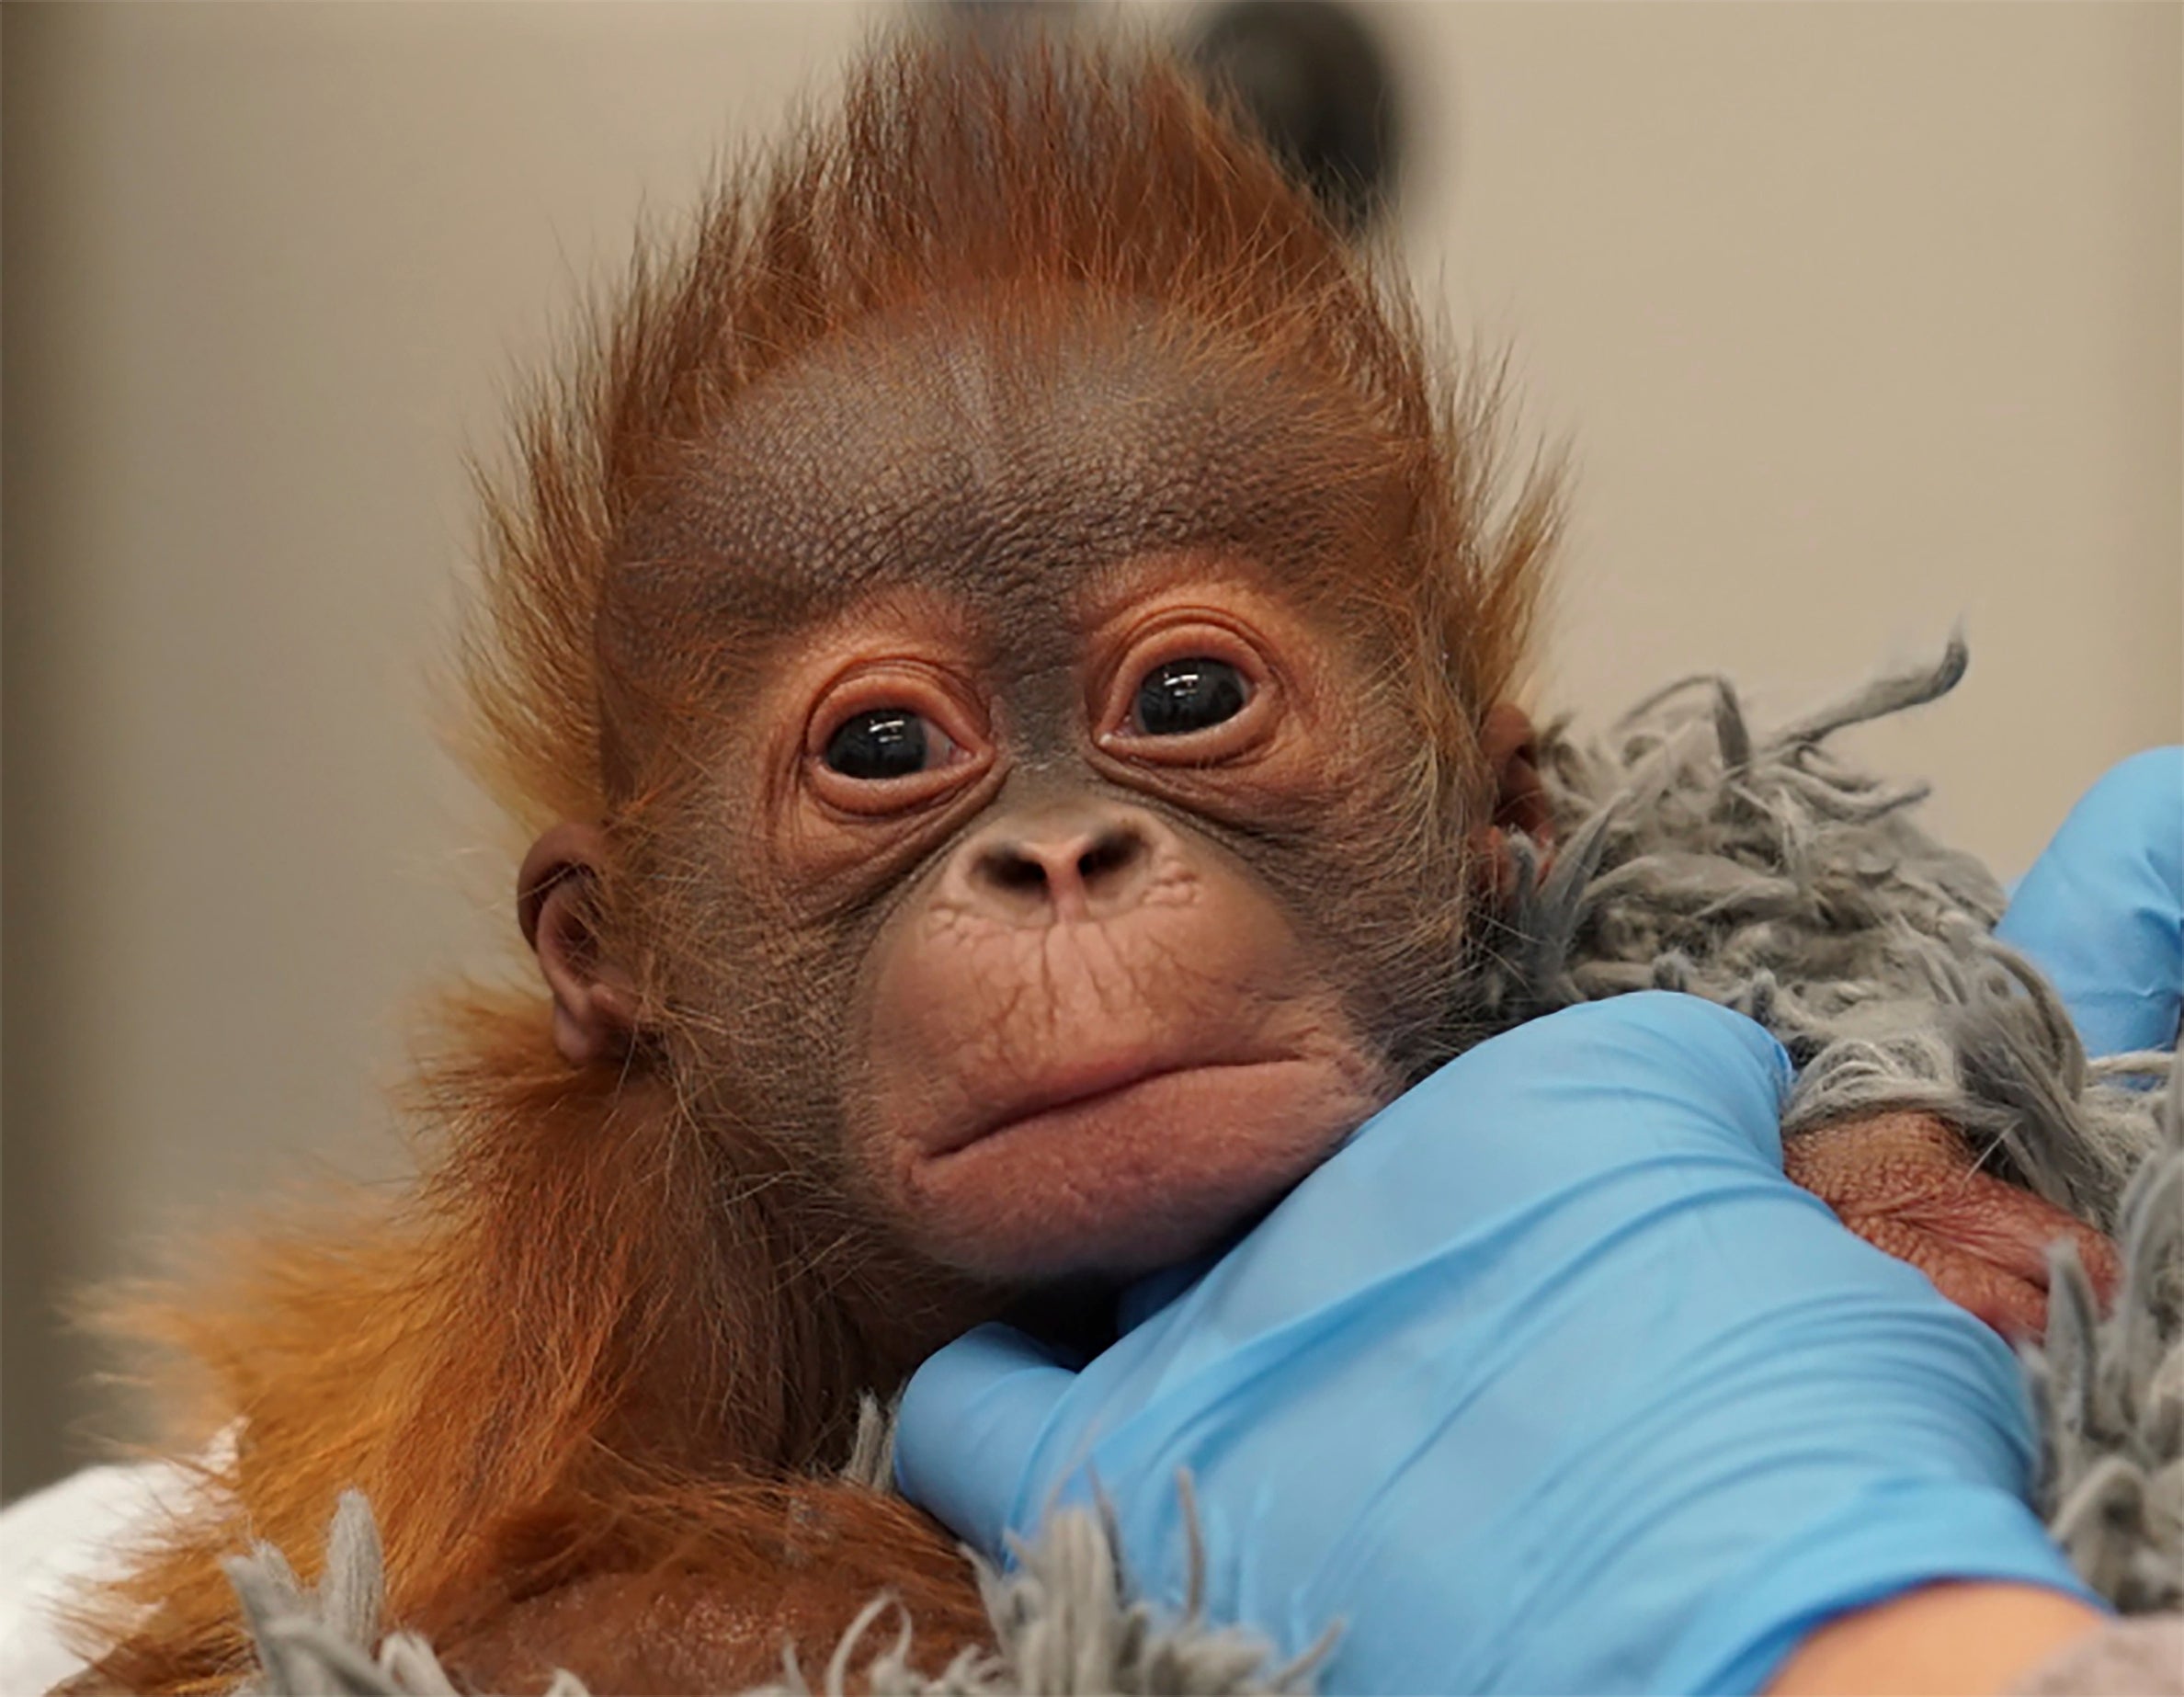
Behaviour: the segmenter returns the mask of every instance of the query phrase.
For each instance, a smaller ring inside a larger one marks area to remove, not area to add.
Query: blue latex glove
[[[2184,997],[2184,746],[2143,752],[2113,768],[2084,796],[2018,888],[1996,934],[2039,964],[2062,994],[2089,1053],[2098,1055],[2171,1047],[2179,1038],[2179,999]]]
[[[1008,1327],[984,1327],[930,1360],[909,1386],[899,1432],[898,1478],[905,1490],[989,1555],[1034,1529],[1052,1502],[1108,1497],[1138,1587],[1172,1608],[1185,1598],[1186,1548],[1175,1478],[1191,1473],[1206,1537],[1208,1613],[1265,1632],[1289,1656],[1345,1625],[1320,1682],[1325,1691],[1750,1691],[1827,1616],[1939,1577],[2019,1580],[2084,1593],[2022,1501],[2032,1464],[2029,1416],[2010,1350],[1916,1272],[1857,1239],[1780,1172],[1779,1114],[1791,1067],[1775,1040],[1743,1017],[1691,997],[1644,993],[1558,1013],[1475,1048],[1382,1112],[1224,1256],[1164,1287],[1167,1300],[1079,1372]]]

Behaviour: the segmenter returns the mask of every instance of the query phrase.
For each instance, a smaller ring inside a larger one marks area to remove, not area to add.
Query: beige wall
[[[2095,771],[2127,751],[2179,735],[2184,607],[2184,449],[2180,7],[2058,6],[1542,6],[1399,9],[1447,103],[1410,204],[1422,274],[1441,276],[1455,320],[1508,339],[1537,421],[1576,443],[1575,518],[1547,696],[1604,711],[1681,669],[1730,668],[1770,700],[1809,700],[1883,659],[1929,655],[1961,617],[1973,642],[1973,672],[1945,705],[1866,737],[1871,757],[1934,779],[1939,827],[2014,873]]]
[[[163,1225],[263,1191],[309,1159],[392,1168],[377,1086],[399,1073],[405,998],[431,974],[506,933],[510,859],[434,749],[421,674],[440,648],[471,521],[461,454],[495,446],[501,393],[589,280],[614,273],[640,205],[680,206],[721,137],[769,125],[795,90],[824,87],[868,7],[11,6],[5,13],[6,907],[5,1484],[12,1491],[62,1464],[61,1422],[91,1407],[48,1317],[60,1285],[131,1264]],[[1532,425],[1575,444],[1575,521],[1543,697],[1597,712],[1682,669],[1724,666],[1785,704],[1934,645],[1964,616],[1975,667],[1957,700],[1869,743],[1892,767],[1935,775],[1946,828],[2013,871],[2101,764],[2178,731],[2180,682],[2179,12],[2175,6],[1415,6],[1391,13],[1424,150],[1405,196],[1406,245],[1455,323],[1511,345]]]

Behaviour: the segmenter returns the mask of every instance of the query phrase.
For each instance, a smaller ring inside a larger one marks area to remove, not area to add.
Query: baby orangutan
[[[967,1566],[945,1535],[901,1501],[836,1482],[862,1392],[890,1393],[940,1342],[1045,1288],[1125,1278],[1213,1246],[1278,1198],[1362,1120],[1480,1034],[1464,1012],[1466,929],[1504,886],[1505,831],[1548,829],[1515,688],[1553,523],[1547,481],[1497,495],[1488,397],[1445,382],[1424,358],[1412,319],[1268,158],[1162,63],[1048,56],[996,63],[911,44],[866,64],[839,119],[721,190],[679,257],[644,267],[574,376],[531,413],[520,481],[494,502],[484,606],[470,656],[480,767],[536,840],[518,882],[546,995],[472,990],[452,1002],[418,1101],[434,1143],[418,1190],[390,1217],[324,1222],[233,1256],[230,1281],[164,1310],[155,1328],[201,1363],[234,1445],[208,1504],[107,1600],[130,1624],[90,1680],[133,1691],[216,1691],[248,1669],[247,1645],[217,1560],[258,1537],[308,1555],[345,1487],[366,1492],[385,1536],[389,1619],[425,1634],[473,1689],[535,1689],[563,1665],[600,1691],[727,1690],[776,1674],[785,1642],[821,1660],[859,1606],[892,1587],[933,1667],[985,1630]],[[1943,1127],[1841,1127],[1800,1178],[1995,1317],[2037,1321],[2040,1244],[2070,1223],[2028,1195],[1979,1176]]]

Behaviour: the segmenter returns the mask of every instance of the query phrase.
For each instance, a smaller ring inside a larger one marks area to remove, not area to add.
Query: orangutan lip
[[[1268,1064],[1273,1056],[1244,1060],[1192,1060],[1149,1064],[1127,1063],[1082,1070],[1042,1088],[1011,1099],[999,1110],[984,1115],[967,1134],[943,1139],[928,1149],[927,1157],[955,1154],[1007,1129],[1056,1111],[1089,1105],[1168,1076]]]

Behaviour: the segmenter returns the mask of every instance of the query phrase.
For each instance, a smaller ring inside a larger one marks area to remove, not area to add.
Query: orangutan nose
[[[1150,823],[1132,814],[1108,811],[1089,814],[1074,811],[1044,818],[1004,820],[965,847],[963,862],[972,896],[977,905],[1015,924],[1077,922],[1110,917],[1136,906],[1150,879],[1154,857]]]

